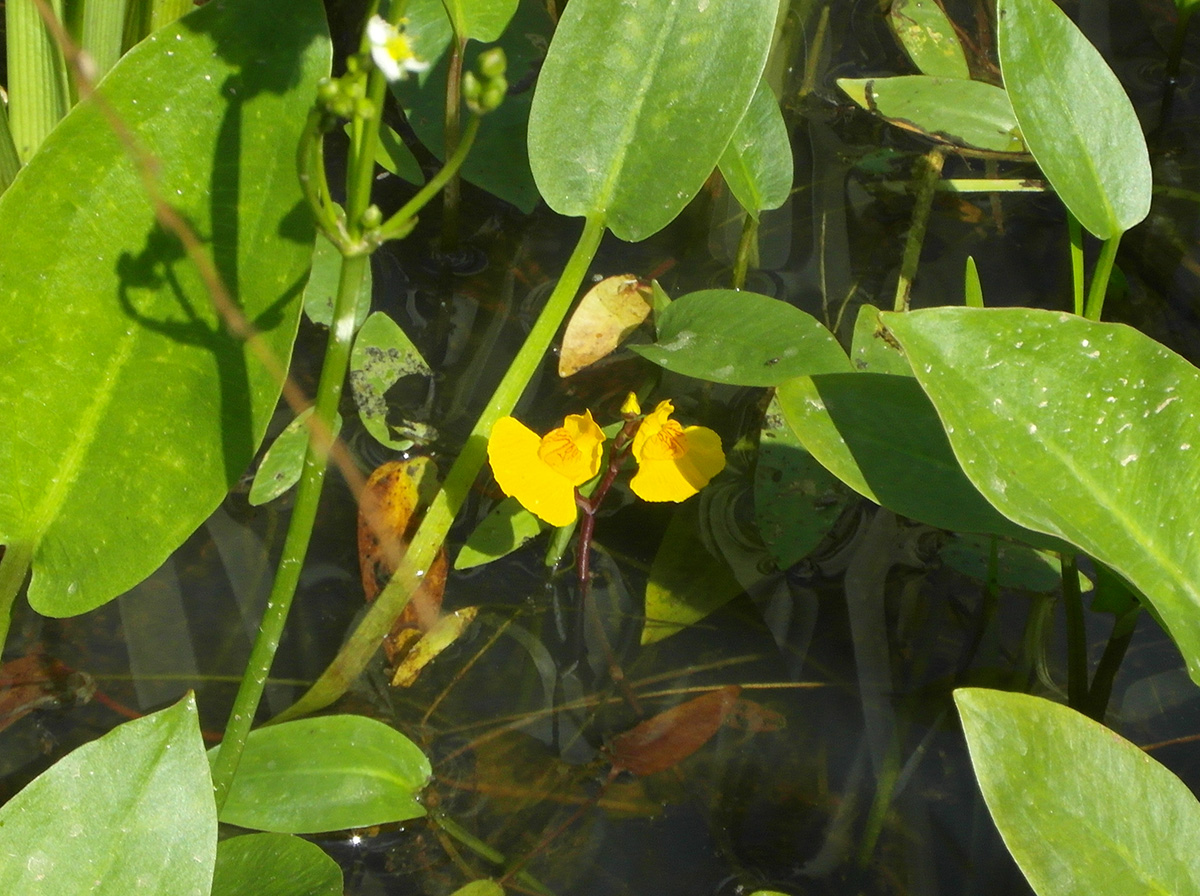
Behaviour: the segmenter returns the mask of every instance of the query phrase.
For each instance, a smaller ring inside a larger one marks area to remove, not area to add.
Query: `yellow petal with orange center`
[[[496,422],[488,442],[488,455],[497,483],[505,493],[515,498],[528,510],[551,525],[558,527],[569,525],[576,520],[575,483],[540,458],[539,453],[543,440],[513,417],[503,417]]]
[[[673,407],[670,401],[663,401],[644,421],[635,436],[632,451],[640,467],[630,483],[633,492],[644,500],[680,502],[695,494],[725,467],[725,459],[719,436],[708,428],[696,426],[684,428],[670,417]]]
[[[590,410],[581,415],[567,415],[563,426],[552,431],[542,438],[537,452],[539,459],[571,482],[572,486],[582,485],[594,477],[599,471],[604,435],[591,416]]]

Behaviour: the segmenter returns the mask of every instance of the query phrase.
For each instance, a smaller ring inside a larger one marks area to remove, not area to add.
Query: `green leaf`
[[[689,501],[677,508],[668,526],[652,564],[645,592],[645,620],[640,642],[645,645],[662,640],[699,621],[741,593],[742,587],[724,561],[710,553],[699,536],[699,501]]]
[[[751,100],[764,67],[778,8],[777,0],[746,0],[736,3],[683,0],[574,0],[565,7],[538,82],[529,122],[530,162],[538,187],[552,209],[567,216],[602,216],[616,237],[630,241],[642,240],[668,224],[699,190],[714,168]]]
[[[91,102],[78,105],[0,199],[0,302],[6,310],[0,323],[0,415],[10,436],[0,440],[0,541],[34,551],[29,601],[39,612],[60,617],[101,605],[147,576],[211,513],[248,465],[274,409],[281,386],[247,346],[230,334],[215,312],[203,282],[178,241],[158,227],[139,176],[103,114]],[[320,2],[296,0],[282,17],[273,3],[213,1],[129,52],[104,81],[102,94],[136,140],[159,161],[160,192],[191,225],[265,347],[286,367],[297,322],[300,295],[312,252],[312,231],[296,180],[291,148],[297,144],[318,78],[329,71],[329,44]]]
[[[9,126],[7,112],[0,107],[0,195],[6,190],[13,180],[20,169],[21,165]]]
[[[260,506],[280,496],[298,482],[301,474],[309,440],[308,422],[315,408],[309,407],[294,419],[278,436],[267,451],[256,472],[247,500],[253,506]],[[334,417],[333,434],[335,439],[341,430],[342,420],[340,414]]]
[[[1003,89],[984,82],[941,78],[919,75],[857,79],[840,78],[837,82],[840,88],[857,103],[892,124],[945,143],[995,152],[1021,152],[1024,147],[1019,126],[1008,97]]]
[[[1119,572],[1153,604],[1182,652],[1193,680],[1200,681],[1200,544],[1196,534],[1196,507],[1200,505],[1200,425],[1200,372],[1182,358],[1130,327],[1089,321],[1071,315],[1040,310],[940,308],[882,317],[907,353],[918,380],[936,406],[955,452],[972,481],[1003,514],[1026,527],[1063,538]]]
[[[984,308],[984,301],[982,287],[976,264],[972,256],[968,256],[965,267],[964,282],[965,305],[969,307]]]
[[[208,892],[216,852],[217,818],[193,697],[189,694],[173,707],[121,725],[105,735],[76,749],[40,775],[0,809],[0,892],[25,896],[67,896],[86,893],[95,896],[126,896],[133,893],[178,894]]]
[[[237,826],[282,833],[314,833],[395,822],[425,816],[425,811],[416,799],[432,773],[429,762],[416,745],[397,731],[380,722],[358,715],[333,715],[282,723],[252,730],[220,820]],[[218,747],[209,752],[212,760]]]
[[[1152,179],[1147,147],[1136,113],[1115,74],[1088,40],[1052,0],[999,0],[997,31],[998,47],[1004,82],[1028,149],[1065,205],[1090,232],[1100,239],[1110,239],[1141,221],[1150,209]]]
[[[63,55],[38,12],[35,0],[9,0],[4,8],[7,49],[7,110],[12,137],[20,160],[27,163],[34,155],[47,135],[66,114],[70,106],[70,92]],[[61,21],[63,10],[62,0],[49,4]]]
[[[544,524],[533,514],[523,508],[515,498],[507,497],[498,503],[471,534],[455,559],[454,569],[458,570],[471,568],[491,562],[514,551],[543,530]]]
[[[631,346],[632,350],[667,370],[714,382],[748,386],[773,386],[795,376],[850,370],[848,359],[832,334],[814,318],[787,303],[754,293],[734,290],[702,290],[675,299],[657,318],[658,339],[655,344]]]
[[[1194,849],[1180,847],[1200,838],[1200,807],[1185,784],[1162,765],[1111,730],[1066,707],[1033,696],[980,689],[960,689],[954,692],[974,768],[989,809],[1006,845],[1038,896],[1125,896],[1132,893],[1189,896],[1200,893],[1200,858]]]
[[[761,211],[778,208],[785,202],[791,190],[793,177],[793,160],[787,129],[774,94],[766,81],[760,81],[750,104],[719,161],[721,173],[743,209],[756,219]]]
[[[998,540],[991,536],[957,533],[939,549],[939,559],[948,566],[981,582],[987,582],[991,576],[990,557],[994,546],[996,554],[995,582],[998,587],[1047,594],[1058,591],[1062,586],[1060,558],[1052,552],[1038,550],[1024,545]],[[1092,584],[1083,573],[1079,573],[1081,591],[1091,590]]]
[[[221,841],[218,845],[211,896],[343,896],[343,879],[340,867],[316,845],[289,834],[261,833],[235,837]]]
[[[893,0],[888,13],[889,23],[908,56],[923,74],[942,78],[970,79],[970,72],[965,53],[953,25],[938,0]]]
[[[517,9],[518,0],[444,0],[456,34],[463,40],[471,39],[483,42],[496,41],[505,29]]]
[[[451,896],[503,896],[505,891],[499,884],[492,880],[484,879],[480,879],[469,883],[455,891]]]
[[[311,268],[303,299],[305,314],[315,323],[328,327],[332,326],[333,305],[337,292],[343,259],[339,250],[323,235],[319,234],[314,243]],[[360,328],[370,312],[373,283],[371,269],[368,265],[357,299],[355,326]]]
[[[860,309],[855,321],[850,355],[855,370],[874,373],[884,373],[910,377],[912,373],[907,360],[897,347],[891,344],[884,338],[885,332],[879,320],[880,309],[871,305],[864,305]]]
[[[806,449],[821,463],[855,491],[898,514],[947,530],[1003,535],[1025,540],[1038,537],[1019,528],[995,510],[970,482],[954,456],[935,409],[913,377],[868,373],[852,373],[802,377],[782,383],[777,392],[784,415]]]
[[[498,45],[504,49],[507,62],[506,76],[511,90],[499,108],[484,117],[474,144],[461,170],[463,178],[529,213],[540,199],[529,165],[527,147],[528,118],[533,96],[532,86],[554,28],[544,4],[535,0],[523,0],[510,27],[502,34]],[[418,138],[438,159],[444,159],[444,119],[448,61],[445,57],[429,71],[391,86]],[[473,42],[464,52],[464,70],[474,70],[479,54],[490,48]],[[432,40],[440,37],[431,24],[428,28]],[[448,23],[442,11],[442,22],[446,24],[447,45],[449,41]],[[440,11],[440,0],[433,0]]]
[[[381,121],[375,152],[375,162],[385,170],[415,185],[424,185],[425,177],[418,161],[397,132]],[[351,138],[353,129],[349,122],[342,127],[347,136]],[[329,304],[330,311],[325,315],[331,318],[332,298]],[[370,292],[369,285],[363,290],[369,298]]]
[[[768,407],[761,430],[754,479],[754,500],[755,522],[764,543],[779,569],[787,569],[811,552],[834,525],[853,494],[805,449],[785,420],[776,395]]]
[[[382,444],[397,450],[405,450],[412,446],[412,441],[394,439],[387,421],[388,407],[386,392],[404,376],[411,375],[430,377],[432,372],[418,351],[395,321],[383,312],[375,312],[369,316],[356,335],[351,355],[349,379],[361,420],[368,432]]]
[[[96,81],[104,76],[115,64],[121,55],[123,34],[128,0],[83,0],[79,32],[79,45],[93,61]]]

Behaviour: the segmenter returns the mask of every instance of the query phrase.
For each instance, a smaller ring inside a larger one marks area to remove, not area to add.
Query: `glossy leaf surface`
[[[999,0],[997,30],[998,49],[1004,82],[1028,149],[1061,199],[1083,226],[1100,239],[1109,239],[1141,221],[1150,210],[1151,172],[1146,144],[1137,115],[1118,79],[1099,53],[1053,0]]]
[[[304,310],[311,321],[329,328],[332,323],[334,297],[337,293],[342,263],[342,256],[335,246],[323,235],[318,235],[314,245],[310,275],[304,293]],[[360,286],[356,307],[355,327],[360,327],[369,314],[373,281],[369,264]]]
[[[541,532],[545,526],[536,516],[522,507],[516,498],[507,497],[498,503],[470,535],[455,559],[454,566],[456,570],[472,568],[492,561],[510,553]]]
[[[616,275],[604,279],[588,290],[578,302],[566,325],[559,355],[558,373],[562,377],[567,377],[611,354],[650,314],[651,286],[632,275]]]
[[[1200,858],[1194,850],[1179,847],[1200,837],[1200,806],[1187,787],[1165,767],[1109,729],[1064,706],[1034,696],[981,689],[959,689],[955,695],[976,776],[989,809],[1008,848],[1038,896],[1121,896],[1138,893],[1190,896],[1200,893]]]
[[[1200,373],[1186,360],[1125,325],[1091,322],[1072,315],[1028,309],[939,308],[882,317],[903,346],[919,381],[934,403],[967,476],[1003,514],[1026,527],[1062,537],[1123,575],[1150,600],[1183,653],[1193,680],[1200,680],[1200,541],[1196,536],[1196,508],[1200,502]]]
[[[211,896],[343,896],[343,881],[341,869],[320,847],[292,835],[269,833],[261,833],[234,837],[221,841],[218,846]]]
[[[530,114],[529,143],[531,167],[540,191],[552,209],[567,216],[604,216],[607,226],[621,239],[637,242],[669,224],[710,176],[752,97],[764,67],[778,7],[776,0],[724,3],[689,0],[574,0],[564,9],[539,78]]]
[[[461,39],[470,39],[486,42],[497,40],[508,24],[517,8],[518,0],[446,0],[445,5],[455,30]]]
[[[417,746],[397,731],[377,721],[357,715],[332,715],[271,725],[251,732],[220,820],[248,828],[283,833],[314,833],[393,822],[424,816],[425,811],[416,798],[431,774],[430,764]]]
[[[203,282],[176,239],[159,228],[129,156],[93,103],[83,103],[64,120],[0,200],[0,302],[6,310],[0,323],[0,418],[17,438],[0,439],[0,541],[23,544],[34,551],[29,602],[42,613],[63,616],[96,607],[146,577],[212,511],[247,467],[275,407],[280,386],[246,346],[231,335],[215,313]],[[143,147],[160,161],[160,192],[194,228],[224,281],[269,350],[287,366],[312,249],[313,230],[301,208],[292,155],[279,147],[296,145],[318,78],[329,71],[329,45],[321,3],[297,0],[281,18],[274,3],[213,1],[134,48],[103,81],[105,100]]]
[[[787,128],[774,93],[765,81],[761,81],[719,162],[721,173],[743,209],[756,218],[761,211],[778,208],[785,202],[791,190],[793,177],[793,159]]]
[[[74,750],[29,784],[0,809],[0,892],[25,896],[60,896],[85,893],[97,896],[127,896],[132,893],[207,894],[215,859],[217,827],[215,805],[193,698],[189,695],[173,707],[121,725],[107,734]]]
[[[314,410],[311,406],[299,415],[278,435],[265,454],[255,474],[248,498],[249,503],[253,506],[260,506],[283,494],[299,481],[309,441],[309,422]],[[341,415],[335,415],[333,427],[334,438],[340,433],[342,426]]]
[[[1018,538],[1034,537],[998,513],[969,481],[955,457],[933,405],[913,377],[867,373],[802,377],[783,383],[777,392],[784,415],[806,449],[838,478],[865,497],[904,516],[947,530],[1007,535]]]
[[[432,371],[400,326],[385,313],[375,312],[369,316],[356,335],[351,355],[349,380],[361,421],[369,433],[382,444],[397,451],[412,448],[413,440],[394,436],[388,421],[387,391],[403,377],[411,375],[431,377]]]
[[[893,0],[888,11],[889,24],[911,60],[923,74],[937,77],[963,79],[971,78],[965,53],[952,23],[937,0]]]
[[[922,74],[892,77],[861,79],[838,78],[838,85],[857,103],[895,125],[949,144],[998,152],[1020,152],[1024,149],[1017,121],[1007,95],[1003,89],[984,82],[931,77]]]
[[[796,376],[850,370],[849,361],[832,334],[816,319],[785,302],[754,293],[734,290],[704,290],[676,298],[657,319],[658,340],[652,345],[630,347],[638,354],[670,371],[714,382],[748,386],[773,386]]]

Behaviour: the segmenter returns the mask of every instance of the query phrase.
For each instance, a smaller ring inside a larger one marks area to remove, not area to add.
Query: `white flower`
[[[367,25],[367,37],[370,45],[372,60],[388,81],[392,82],[404,79],[409,72],[418,73],[427,70],[430,64],[416,57],[403,30],[388,22],[378,15],[373,15]]]

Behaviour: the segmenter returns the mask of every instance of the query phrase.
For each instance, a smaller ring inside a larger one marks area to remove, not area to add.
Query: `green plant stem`
[[[1067,216],[1071,270],[1072,276],[1073,310],[1076,315],[1083,315],[1085,303],[1084,256],[1083,251],[1082,228],[1077,218],[1068,211]]]
[[[1097,665],[1088,694],[1086,714],[1098,721],[1103,722],[1111,694],[1113,683],[1132,639],[1141,607],[1135,607],[1133,610],[1115,619],[1106,647]]]
[[[29,572],[32,558],[32,545],[16,542],[6,546],[0,562],[0,653],[6,643],[11,621],[13,606]]]
[[[347,223],[352,236],[359,237],[363,214],[369,205],[374,174],[375,156],[378,139],[379,125],[386,96],[387,83],[382,73],[374,67],[368,77],[367,98],[375,114],[370,119],[357,119],[358,127],[354,128],[350,160],[350,170],[347,175]]]
[[[540,363],[571,306],[606,228],[603,215],[587,217],[583,231],[559,281],[514,360],[476,422],[464,446],[423,519],[395,573],[327,669],[298,702],[274,719],[280,721],[314,712],[334,702],[362,672],[431,565],[484,462],[487,440],[495,421],[511,412]]]
[[[472,147],[478,132],[482,117],[478,115],[473,115],[454,154],[448,159],[443,167],[399,210],[381,227],[381,234],[384,239],[394,238],[393,231],[398,232],[406,228],[411,229],[411,222],[417,212],[427,204],[441,189],[455,178]]]
[[[1121,238],[1123,234],[1118,233],[1102,243],[1100,255],[1093,271],[1092,279],[1088,293],[1084,316],[1089,320],[1100,321],[1109,280]]]
[[[8,0],[4,7],[7,47],[7,64],[8,114],[13,143],[22,162],[28,162],[48,133],[68,111],[70,94],[64,58],[41,17],[35,0]],[[62,0],[50,0],[48,7],[61,22],[63,10]]]
[[[916,176],[916,191],[913,214],[904,250],[894,303],[894,310],[899,312],[908,310],[912,284],[917,272],[920,254],[937,185],[944,162],[944,153],[935,147],[919,161]]]
[[[337,411],[348,367],[355,322],[356,300],[369,260],[367,255],[344,258],[342,266],[332,326],[321,373],[308,448],[282,555],[257,638],[234,703],[223,740],[213,767],[213,781],[218,810],[224,805],[267,680],[297,586],[311,537],[320,498],[332,435],[332,422]]]
[[[1088,696],[1087,647],[1083,605],[1076,559],[1074,555],[1060,554],[1067,641],[1068,693],[1068,705],[1082,713],[1086,708]]]
[[[739,290],[744,288],[747,273],[751,256],[757,248],[758,218],[746,211],[738,246],[732,278],[732,287]]]
[[[459,148],[461,136],[461,95],[462,73],[466,39],[456,34],[451,42],[448,66],[444,113],[444,152],[447,159],[451,158]],[[460,181],[455,168],[452,176],[446,183],[443,195],[443,215],[439,250],[443,253],[453,252],[457,248],[459,237]]]
[[[480,856],[498,866],[502,866],[508,861],[504,855],[467,831],[451,818],[443,812],[438,811],[430,814],[430,819],[448,835]],[[523,870],[518,870],[513,877],[531,890],[544,896],[552,896],[552,892],[543,884],[534,877]]]

